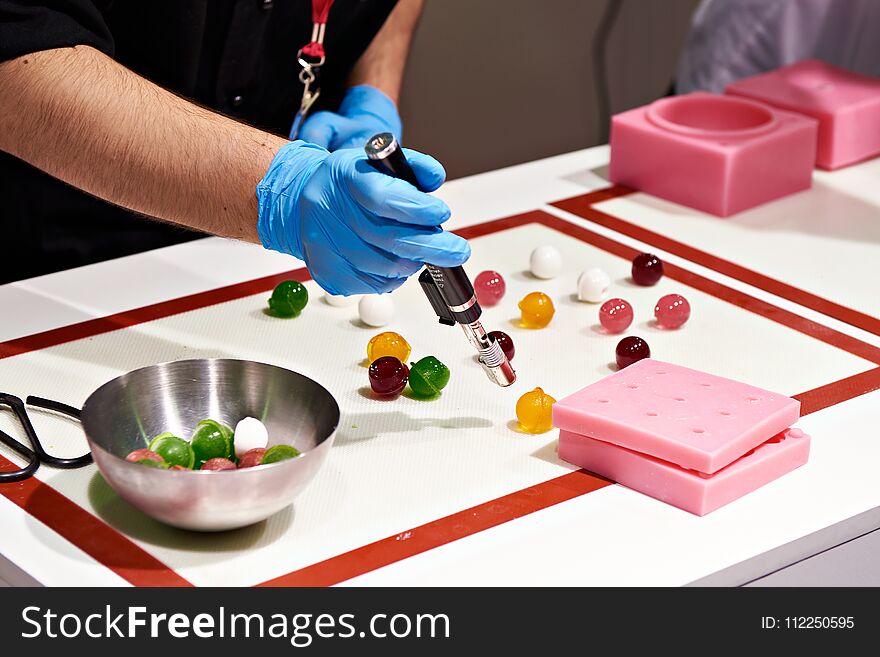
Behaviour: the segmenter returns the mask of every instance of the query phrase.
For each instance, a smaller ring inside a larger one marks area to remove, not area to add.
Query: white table
[[[743,499],[700,519],[614,484],[540,508],[480,531],[463,529],[460,537],[403,558],[391,557],[336,577],[328,566],[321,576],[341,585],[567,585],[682,585],[692,583],[742,584],[880,527],[879,441],[880,399],[878,369],[880,298],[871,270],[880,258],[880,160],[832,173],[817,172],[814,189],[723,221],[637,193],[594,203],[586,220],[550,203],[604,188],[608,149],[599,147],[450,182],[437,193],[454,208],[449,228],[459,230],[539,208],[549,220],[474,239],[476,265],[502,264],[513,288],[541,287],[522,274],[531,240],[558,238],[554,222],[587,229],[596,241],[609,237],[620,249],[651,251],[703,281],[721,283],[729,296],[746,295],[812,328],[797,333],[695,289],[705,315],[695,314],[691,350],[659,334],[648,337],[684,362],[776,383],[787,394],[809,391],[831,381],[854,378],[859,393],[804,416],[798,425],[814,437],[809,464]],[[93,319],[295,269],[302,263],[252,246],[211,238],[0,287],[0,344]],[[554,434],[528,440],[507,427],[515,398],[508,395],[479,422],[463,425],[444,438],[466,451],[485,424],[490,447],[473,455],[504,467],[488,467],[470,479],[451,466],[448,492],[425,498],[421,508],[400,510],[399,528],[374,538],[409,540],[408,528],[446,518],[523,489],[572,472],[555,458]],[[117,585],[152,583],[85,545],[77,546],[43,522],[46,501],[17,503],[0,494],[0,584]],[[297,502],[294,513],[252,534],[212,538],[159,529],[128,517],[118,504],[96,521],[169,569],[182,583],[221,584],[216,572],[237,570],[259,553],[269,559],[293,532],[311,532],[312,524]],[[17,394],[66,394],[74,404],[127,360],[95,357],[128,344],[127,329],[0,360],[0,390]],[[255,298],[248,297],[147,324],[132,333],[132,344],[144,344],[143,358],[166,353],[209,318],[247,312]],[[95,493],[94,469],[60,474],[44,467],[40,472],[40,494],[70,496],[90,515],[107,502],[107,491]],[[556,281],[558,342],[594,354],[615,344],[597,342],[575,323],[596,309],[565,300],[568,282]],[[569,393],[575,372],[545,365],[536,355],[542,336],[514,336],[534,353],[515,362],[525,383],[557,384]],[[460,334],[436,333],[461,382],[488,395],[478,368],[468,369]],[[436,445],[405,447],[408,436],[417,444],[418,428],[384,425],[378,420],[373,432],[397,431],[384,459],[421,458],[437,453]],[[713,320],[718,330],[757,336],[747,353],[693,353],[714,335]],[[618,271],[621,259],[559,233],[558,239],[573,261],[581,254]],[[223,341],[207,335],[192,348],[203,354],[263,348],[242,335]],[[48,418],[45,426],[59,435],[60,449],[82,450],[77,428]],[[346,459],[354,448],[338,442],[327,465],[347,481]],[[413,335],[430,322],[429,336],[440,330],[421,305],[421,315],[400,320]],[[339,391],[364,372],[341,357]],[[286,583],[285,568],[237,584]],[[627,288],[621,277],[617,295],[643,297],[642,307],[654,293]],[[313,299],[315,315],[331,323],[337,311]],[[355,410],[370,402],[343,391],[341,405]],[[604,372],[597,366],[584,374],[584,386]],[[415,416],[424,412],[405,401],[398,407]],[[401,300],[408,304],[417,292],[405,286]],[[830,332],[836,337],[825,342],[810,333]],[[316,333],[303,322],[300,340]],[[206,270],[205,262],[222,262],[224,266]],[[454,392],[447,393],[448,404],[460,403]],[[435,405],[428,414],[443,415],[444,407]],[[394,510],[383,524],[395,528]],[[364,544],[355,538],[342,552]],[[759,335],[776,341],[762,347]],[[433,485],[442,488],[445,469]],[[498,255],[509,242],[511,254]]]

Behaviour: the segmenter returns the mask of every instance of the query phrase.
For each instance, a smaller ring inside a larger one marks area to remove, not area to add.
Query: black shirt
[[[91,45],[153,82],[211,108],[276,134],[287,136],[302,94],[296,53],[311,37],[311,0],[0,0],[0,62],[41,50],[78,45]],[[200,237],[198,233],[152,221],[85,194],[41,172],[7,153],[0,152],[0,284]],[[313,111],[335,108],[341,100],[349,73],[393,9],[397,0],[336,0],[329,15],[325,41],[327,60],[321,71],[321,96]]]

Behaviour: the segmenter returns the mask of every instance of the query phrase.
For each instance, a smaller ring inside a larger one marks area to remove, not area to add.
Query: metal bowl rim
[[[92,392],[83,403],[81,415],[85,416],[88,405],[98,393],[108,386],[127,376],[136,374],[143,371],[177,363],[196,362],[230,362],[249,363],[273,368],[299,376],[314,384],[328,395],[335,408],[337,419],[330,432],[324,439],[313,448],[303,452],[298,457],[265,465],[268,467],[281,466],[305,457],[326,442],[333,439],[338,429],[341,417],[341,413],[338,403],[333,395],[322,385],[313,379],[303,374],[274,364],[244,359],[222,358],[201,358],[199,359],[186,359],[166,361],[145,366],[123,373],[107,381]],[[104,453],[117,460],[133,465],[137,465],[109,451],[92,438],[87,431],[84,431],[91,450],[97,448]],[[189,474],[196,473],[203,475],[217,475],[225,471],[186,470]],[[265,472],[265,470],[253,470],[257,472]],[[183,471],[174,471],[168,470],[168,472],[185,472]],[[242,470],[251,470],[254,468],[246,468]],[[242,471],[236,468],[236,472]]]

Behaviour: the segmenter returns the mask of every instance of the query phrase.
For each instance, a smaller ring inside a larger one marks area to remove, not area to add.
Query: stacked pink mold
[[[698,92],[664,99],[613,116],[611,130],[611,155],[609,173],[611,181],[696,209],[720,216],[727,216],[810,187],[816,154],[817,120],[747,99]]]
[[[819,121],[816,165],[825,169],[835,169],[880,155],[880,79],[864,76],[815,60],[805,60],[782,68],[735,82],[726,88],[726,93],[763,102],[775,107],[813,117]]]
[[[554,425],[560,429],[559,456],[564,460],[697,515],[704,515],[806,463],[811,438],[790,426],[799,418],[799,401],[733,380],[646,358],[557,402],[553,407]]]

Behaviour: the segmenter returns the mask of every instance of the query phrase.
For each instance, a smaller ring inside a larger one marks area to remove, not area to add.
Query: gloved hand
[[[402,131],[402,123],[395,104],[389,97],[376,88],[369,85],[359,85],[348,89],[337,112],[321,111],[307,117],[300,131],[299,138],[333,151],[346,148],[362,148],[369,138],[380,132],[391,132],[400,140]]]
[[[280,149],[256,190],[259,206],[258,233],[264,247],[289,254],[304,260],[314,280],[329,293],[339,295],[388,292],[398,287],[426,262],[440,266],[457,266],[469,259],[470,247],[465,240],[438,227],[450,217],[449,207],[440,200],[418,190],[405,181],[383,174],[370,165],[361,149],[346,149],[330,153],[321,147],[298,140],[289,143]],[[406,155],[423,189],[434,191],[444,182],[446,172],[434,158],[405,148]]]

